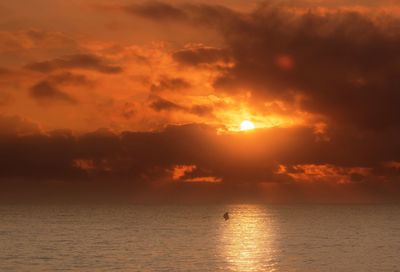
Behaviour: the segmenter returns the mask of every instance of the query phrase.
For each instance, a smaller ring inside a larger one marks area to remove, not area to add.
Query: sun
[[[242,131],[246,131],[251,130],[255,128],[254,124],[250,121],[249,120],[245,120],[241,122],[240,129]]]

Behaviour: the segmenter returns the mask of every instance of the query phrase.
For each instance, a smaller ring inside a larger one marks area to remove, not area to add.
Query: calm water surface
[[[186,271],[400,271],[400,206],[273,206],[251,205],[222,206],[79,206],[0,206],[0,271]],[[224,211],[230,211],[231,219],[225,222],[222,217]]]

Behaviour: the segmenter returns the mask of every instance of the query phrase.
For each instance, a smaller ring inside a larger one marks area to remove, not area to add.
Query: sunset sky
[[[147,1],[131,0],[14,0],[0,2],[0,198],[7,201],[37,199],[126,200],[134,202],[237,202],[256,201],[276,203],[307,202],[393,202],[400,198],[400,0],[289,0],[285,1],[237,0],[206,1],[194,0]]]

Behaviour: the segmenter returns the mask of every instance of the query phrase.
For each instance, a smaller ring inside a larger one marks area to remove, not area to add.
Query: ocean
[[[33,206],[16,205],[12,206],[0,206],[0,272],[25,271],[183,271],[322,271],[400,271],[400,206],[392,205],[192,205],[183,206],[131,205]],[[222,215],[229,211],[230,219],[225,221]]]

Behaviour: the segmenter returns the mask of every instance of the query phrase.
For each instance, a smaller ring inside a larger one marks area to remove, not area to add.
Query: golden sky
[[[0,179],[4,181],[5,195],[12,196],[13,189],[22,183],[41,192],[53,186],[66,193],[76,186],[84,191],[96,188],[119,196],[123,190],[127,198],[144,200],[193,199],[212,201],[228,195],[228,200],[345,202],[393,201],[399,194],[400,147],[397,140],[400,135],[400,74],[400,1],[322,0],[302,0],[146,1],[124,0],[109,1],[93,0],[14,0],[0,3],[0,135],[3,155],[0,161]]]

